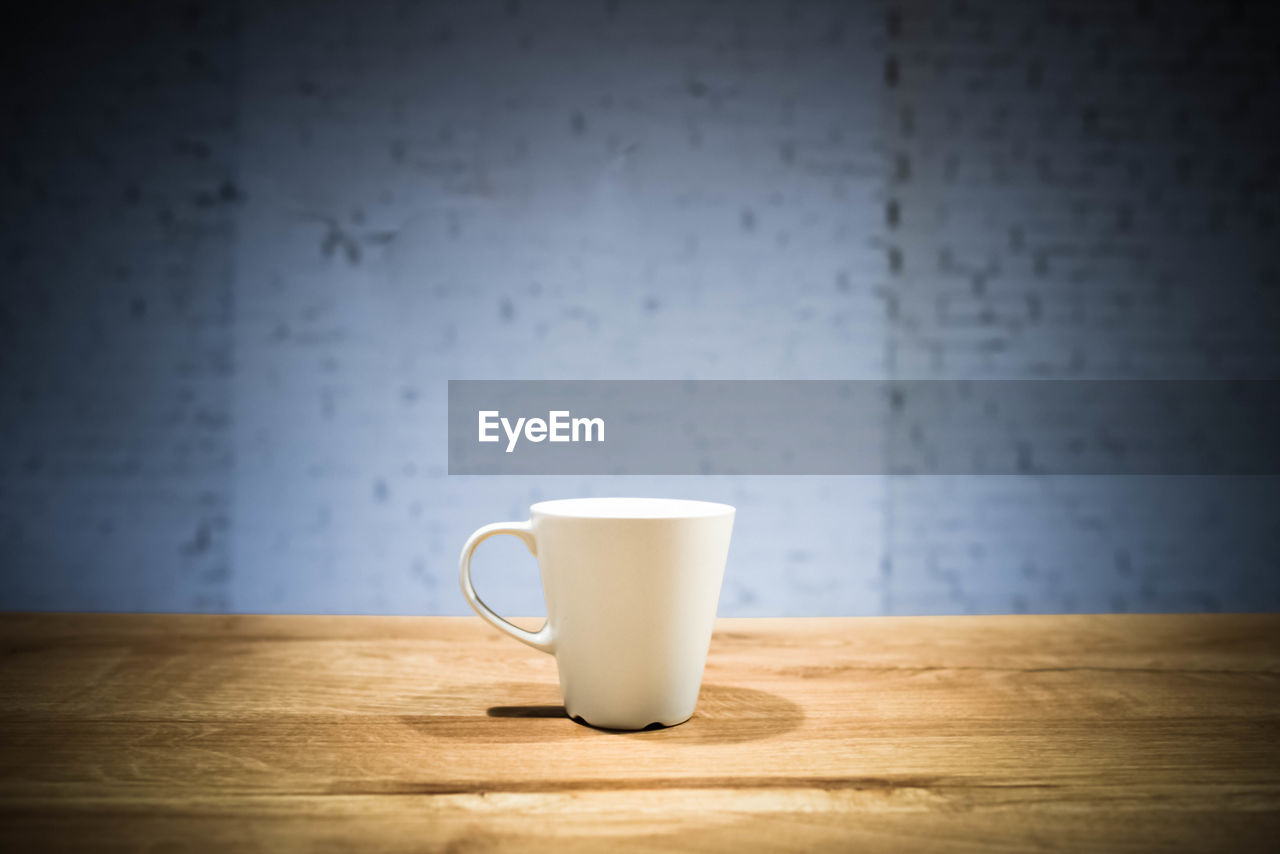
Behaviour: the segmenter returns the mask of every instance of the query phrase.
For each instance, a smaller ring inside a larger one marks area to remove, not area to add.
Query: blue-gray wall
[[[24,31],[5,76],[0,396],[0,608],[464,613],[455,578],[457,548],[476,525],[524,516],[531,500],[586,494],[678,495],[728,501],[741,509],[720,611],[723,615],[1280,608],[1274,478],[447,477],[444,386],[448,379],[1024,377],[1280,377],[1276,23],[1265,5],[896,2],[775,3],[598,2],[129,4],[88,17],[53,13]],[[477,556],[477,584],[500,612],[541,611],[536,570],[518,543],[495,541]]]

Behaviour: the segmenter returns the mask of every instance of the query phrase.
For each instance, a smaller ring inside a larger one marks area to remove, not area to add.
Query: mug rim
[[[567,518],[625,520],[658,520],[707,518],[733,514],[737,511],[733,506],[721,503],[690,499],[641,497],[584,497],[578,498],[555,499],[537,502],[530,506],[531,514]]]

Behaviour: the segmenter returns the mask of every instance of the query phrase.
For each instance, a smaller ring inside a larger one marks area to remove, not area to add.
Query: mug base
[[[582,716],[570,714],[569,717],[578,724],[606,732],[638,732],[651,731],[669,728],[680,725],[691,719],[692,714],[669,723],[661,721],[654,721],[642,726],[612,726],[600,725],[593,723]]]

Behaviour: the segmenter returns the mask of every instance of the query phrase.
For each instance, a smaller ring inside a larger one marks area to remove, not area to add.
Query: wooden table
[[[6,848],[451,850],[574,851],[628,849],[657,851],[1102,849],[1207,850],[1262,847],[1280,839],[1280,615],[970,617],[889,619],[721,620],[713,640],[697,714],[675,729],[623,734],[588,729],[563,717],[553,659],[501,637],[475,618],[246,617],[131,615],[0,615],[0,846]]]

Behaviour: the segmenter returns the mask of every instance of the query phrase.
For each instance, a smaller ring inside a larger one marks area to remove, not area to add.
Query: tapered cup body
[[[654,499],[576,499],[535,504],[531,510],[531,527],[540,568],[562,692],[568,714],[602,728],[637,729],[653,724],[672,725],[686,721],[694,712],[711,636],[736,512],[728,504]]]

